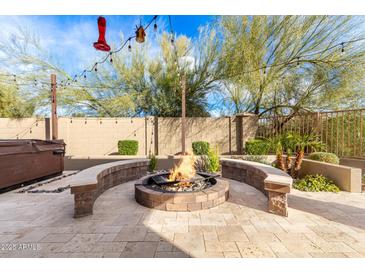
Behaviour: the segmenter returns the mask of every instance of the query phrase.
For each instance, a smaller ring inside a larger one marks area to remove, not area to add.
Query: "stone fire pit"
[[[211,208],[223,203],[229,198],[229,183],[221,178],[213,178],[212,174],[201,173],[197,173],[195,177],[190,181],[184,182],[185,181],[169,183],[163,179],[168,177],[169,173],[160,173],[151,175],[141,178],[139,182],[135,184],[135,198],[138,203],[144,206],[151,208],[168,211],[193,211]]]

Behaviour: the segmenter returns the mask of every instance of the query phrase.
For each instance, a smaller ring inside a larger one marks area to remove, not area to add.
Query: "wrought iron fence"
[[[355,109],[353,110],[345,110],[325,112],[310,113],[298,115],[292,117],[286,116],[280,116],[260,118],[259,120],[258,129],[256,136],[262,138],[268,138],[280,135],[286,132],[293,132],[301,134],[315,134],[327,147],[327,151],[335,153],[339,156],[344,157],[356,157],[365,158],[365,109]]]

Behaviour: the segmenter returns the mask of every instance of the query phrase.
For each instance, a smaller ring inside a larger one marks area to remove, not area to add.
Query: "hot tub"
[[[23,140],[0,140],[0,189],[2,189],[21,184],[39,179],[48,176],[61,174],[64,169],[64,161],[65,145],[63,140],[51,140],[21,139]]]

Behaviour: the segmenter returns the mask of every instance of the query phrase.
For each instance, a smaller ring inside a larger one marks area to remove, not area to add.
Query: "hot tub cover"
[[[36,153],[44,151],[51,151],[56,152],[60,154],[65,154],[65,143],[61,140],[49,140],[27,139],[16,140],[10,139],[4,139],[0,141],[0,156],[17,154],[21,154]]]

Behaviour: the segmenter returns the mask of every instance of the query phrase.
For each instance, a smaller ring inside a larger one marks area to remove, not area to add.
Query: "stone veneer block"
[[[270,190],[269,195],[269,200],[268,209],[270,213],[272,213],[283,216],[288,216],[287,201],[287,196],[285,193],[271,192]]]
[[[166,203],[166,210],[169,211],[187,211],[187,203]]]

